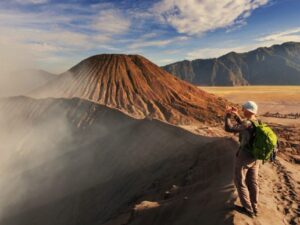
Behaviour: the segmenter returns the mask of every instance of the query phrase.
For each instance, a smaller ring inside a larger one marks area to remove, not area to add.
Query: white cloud
[[[200,48],[195,50],[188,53],[187,52],[186,58],[190,60],[197,59],[216,58],[233,51],[239,53],[247,52],[255,49],[261,47],[266,47],[271,46],[277,44],[281,44],[285,42],[300,42],[300,27],[296,27],[296,28],[289,29],[284,31],[272,33],[272,34],[265,35],[254,40],[255,42],[251,44],[230,47],[220,48]]]
[[[159,60],[159,62],[160,65],[169,64],[174,62],[177,60],[171,59],[163,59]]]
[[[261,42],[269,42],[276,44],[280,43],[293,41],[296,42],[300,42],[300,27],[298,27],[296,28],[291,29],[281,32],[279,32],[271,34],[258,38],[257,40]]]
[[[53,13],[45,12],[47,13],[38,12],[32,13],[28,12],[26,13],[16,10],[0,10],[0,25],[3,27],[16,27],[14,26],[21,27],[45,27],[49,29],[53,25],[69,23],[74,19],[67,16],[59,15],[54,15]]]
[[[242,53],[250,51],[260,47],[266,46],[264,45],[262,46],[262,43],[254,43],[256,44],[252,44],[241,46],[230,47],[224,48],[203,48],[197,49],[188,53],[187,52],[186,58],[190,60],[197,59],[217,58],[230,52]]]
[[[23,5],[28,4],[44,4],[48,2],[48,0],[14,0],[14,2],[21,4],[25,4]]]
[[[150,32],[152,33],[145,33],[144,36],[143,34],[141,38],[145,39],[149,39],[158,37],[159,35],[159,34],[155,32]]]
[[[39,53],[39,52],[44,53],[49,53],[62,51],[65,50],[61,47],[60,47],[53,45],[45,43],[34,43],[30,44],[27,44],[27,47],[33,51]]]
[[[1,64],[0,71],[0,79],[8,74],[12,71],[20,69],[28,68],[33,67],[34,63],[33,57],[31,53],[28,49],[28,48],[23,45],[17,44],[18,43],[8,42],[7,40],[0,36],[0,60]]]
[[[146,47],[151,47],[155,46],[156,47],[165,46],[173,42],[171,41],[173,40],[154,40],[152,41],[137,41],[137,42],[130,45],[129,46],[130,49],[138,49]]]
[[[191,35],[196,34],[200,34],[220,28],[231,27],[235,25],[239,26],[244,23],[245,19],[250,16],[253,10],[268,3],[269,0],[214,0],[216,1],[208,0],[163,0],[160,2],[155,4],[152,10],[153,12],[158,14],[161,21],[172,26],[180,33],[186,33]]]
[[[191,60],[196,59],[202,59],[213,58],[218,57],[227,53],[233,50],[230,48],[199,48],[201,49],[197,49],[188,53],[186,58]]]
[[[6,42],[16,43],[24,45],[28,47],[31,46],[53,46],[52,50],[54,50],[54,46],[56,46],[56,49],[59,50],[71,48],[76,48],[79,50],[84,50],[90,48],[93,43],[89,37],[90,36],[80,33],[76,32],[66,31],[62,29],[56,28],[58,29],[53,29],[45,30],[33,28],[22,28],[16,29],[7,27],[1,29],[6,35],[1,37],[2,41],[6,40]],[[47,48],[43,48],[46,50]]]
[[[187,39],[189,38],[185,36],[181,36],[179,37],[171,38],[163,40],[148,40],[144,38],[137,40],[132,44],[129,45],[129,49],[139,49],[147,47],[163,47],[173,43],[177,43],[177,44],[183,41],[189,40]]]
[[[131,24],[129,19],[122,15],[121,11],[114,9],[108,9],[110,10],[105,10],[99,13],[92,25],[93,28],[103,33],[108,34],[121,34],[127,32],[129,29]]]
[[[38,12],[25,12],[17,9],[13,10],[8,10],[0,9],[0,27],[1,31],[0,38],[0,49],[3,49],[3,46],[7,46],[6,51],[13,52],[17,55],[27,55],[32,59],[29,67],[32,67],[32,61],[38,63],[53,62],[53,66],[58,65],[57,61],[64,58],[56,56],[60,55],[68,56],[69,59],[76,55],[81,55],[79,58],[83,57],[83,54],[91,50],[97,50],[99,49],[111,51],[116,51],[117,48],[110,46],[116,41],[116,37],[122,33],[126,32],[130,24],[127,19],[122,17],[121,13],[108,4],[102,5],[99,4],[90,6],[90,13],[80,14],[61,13],[65,6],[61,4],[52,8],[47,8]],[[75,5],[71,5],[72,9],[81,10]],[[77,26],[77,23],[72,24],[73,21],[81,21]],[[63,61],[68,65],[67,60]]]

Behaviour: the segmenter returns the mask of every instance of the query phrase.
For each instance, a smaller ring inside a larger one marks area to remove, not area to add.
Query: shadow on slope
[[[228,216],[227,204],[232,198],[232,162],[236,143],[229,139],[211,138],[194,135],[179,128],[154,120],[139,120],[133,119],[117,111],[88,101],[77,99],[52,99],[36,100],[24,97],[16,97],[0,100],[1,150],[1,186],[0,223],[8,225],[59,225],[125,224],[198,224],[202,222],[209,224],[222,224]],[[139,201],[148,198],[161,202],[161,206],[153,211],[148,211],[126,218],[120,223],[116,222],[121,215],[130,213],[132,207]],[[182,187],[181,194],[168,200],[162,200],[162,193],[174,183]],[[182,195],[188,195],[189,199],[184,201]]]

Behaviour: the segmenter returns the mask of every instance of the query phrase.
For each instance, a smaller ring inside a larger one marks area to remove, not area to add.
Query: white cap
[[[248,111],[254,114],[257,114],[258,108],[257,104],[253,101],[247,101],[247,102],[243,104],[243,108]]]

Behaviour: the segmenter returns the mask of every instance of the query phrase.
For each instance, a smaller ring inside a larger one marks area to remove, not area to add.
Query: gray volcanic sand
[[[192,134],[180,128],[154,120],[139,120],[133,119],[117,111],[85,100],[75,99],[52,99],[36,100],[24,97],[17,97],[0,100],[1,124],[1,162],[0,224],[9,225],[63,225],[116,224],[192,224],[204,222],[208,224],[231,224],[232,220],[230,205],[234,202],[232,176],[234,155],[237,145],[232,139],[203,137]],[[131,209],[142,200],[158,201],[161,207],[133,215]],[[174,184],[180,186],[180,193],[166,201],[162,194]],[[117,220],[123,223],[113,223]]]

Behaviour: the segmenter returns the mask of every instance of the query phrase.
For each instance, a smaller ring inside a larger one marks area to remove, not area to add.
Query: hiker
[[[256,115],[257,113],[258,107],[256,103],[252,101],[248,101],[242,105],[243,114],[246,119],[242,120],[238,113],[237,108],[233,107],[226,107],[225,126],[225,131],[235,133],[239,133],[239,137],[240,145],[239,149],[236,154],[235,169],[234,176],[234,180],[241,203],[243,207],[239,207],[241,211],[251,217],[258,216],[258,198],[259,190],[258,183],[259,161],[254,158],[247,147],[255,130],[254,124],[250,121],[257,121]],[[231,120],[232,116],[236,123],[234,124],[231,123]]]

